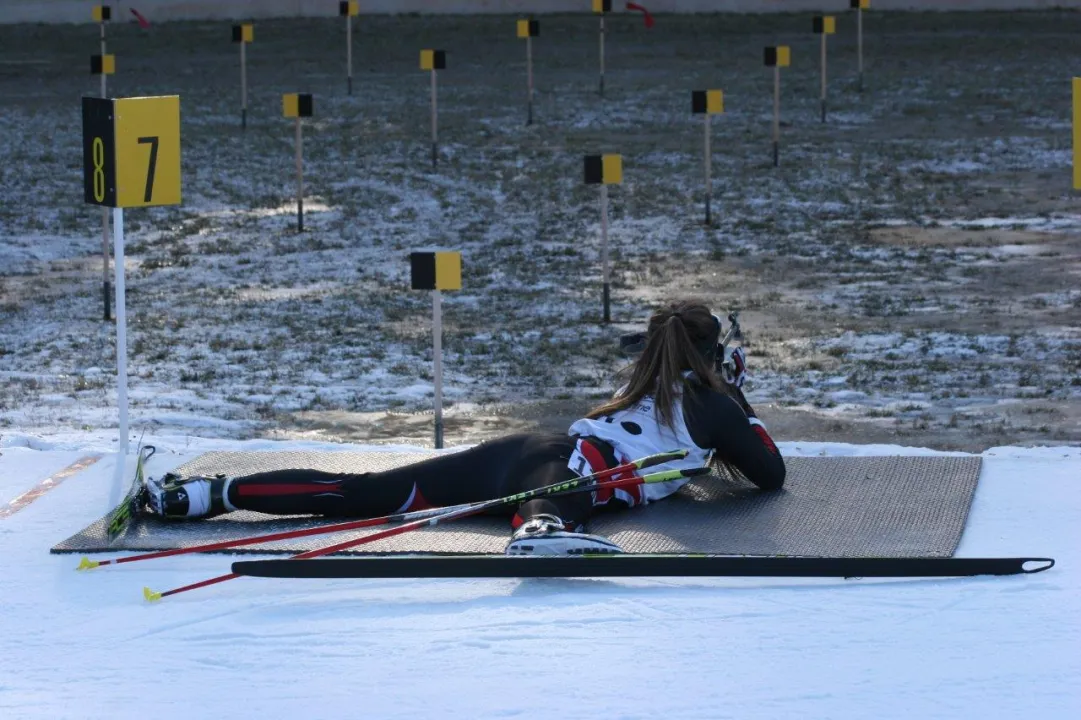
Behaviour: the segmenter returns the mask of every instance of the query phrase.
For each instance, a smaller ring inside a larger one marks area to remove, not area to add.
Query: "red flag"
[[[150,26],[150,22],[141,14],[137,10],[133,8],[129,8],[131,12],[135,17],[139,24],[140,28],[144,29],[148,29]]]
[[[642,12],[644,16],[644,21],[646,28],[651,28],[654,24],[654,20],[651,14],[645,7],[633,2],[626,2],[626,9]]]

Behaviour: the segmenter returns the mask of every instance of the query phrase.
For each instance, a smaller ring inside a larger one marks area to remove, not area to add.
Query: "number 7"
[[[144,196],[144,202],[149,203],[152,199],[153,188],[159,142],[159,136],[138,137],[138,144],[150,144],[150,154]]]

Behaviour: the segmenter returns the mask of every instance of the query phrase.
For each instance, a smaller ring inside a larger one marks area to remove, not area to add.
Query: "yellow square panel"
[[[790,46],[777,46],[777,67],[790,67]]]
[[[435,252],[435,266],[436,289],[443,290],[460,290],[462,286],[461,275],[461,253],[456,251]]]
[[[707,104],[706,102],[707,113],[712,114],[719,114],[724,112],[723,105],[723,94],[721,90],[708,90],[706,93]]]
[[[622,157],[618,154],[606,154],[602,156],[602,182],[605,184],[621,184],[623,175],[622,162]]]
[[[835,34],[835,16],[824,16],[823,20],[824,34]]]
[[[178,96],[119,98],[115,102],[115,134],[117,207],[136,207],[179,204],[181,199],[180,150],[180,117]]]

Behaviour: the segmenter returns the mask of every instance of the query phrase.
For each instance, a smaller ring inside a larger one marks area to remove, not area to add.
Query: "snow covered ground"
[[[103,514],[114,493],[115,444],[106,433],[5,434],[0,447],[0,502],[6,503],[81,457],[101,453],[103,459],[0,522],[0,548],[7,566],[0,596],[0,718],[311,718],[520,717],[661,718],[1075,718],[1081,716],[1081,572],[1071,558],[1081,544],[1081,448],[997,448],[986,451],[980,483],[958,556],[1051,556],[1059,563],[1043,575],[997,578],[864,581],[726,579],[604,580],[280,581],[245,578],[150,605],[140,595],[143,585],[162,590],[221,573],[228,568],[229,556],[182,557],[78,573],[76,555],[49,555],[48,548]],[[162,437],[146,438],[160,448],[149,467],[156,474],[212,449],[373,450],[350,445]],[[785,442],[786,455],[866,455],[934,452],[917,448]]]

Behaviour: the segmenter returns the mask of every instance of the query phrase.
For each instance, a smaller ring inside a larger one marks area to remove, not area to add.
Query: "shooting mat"
[[[615,540],[628,552],[690,552],[759,555],[922,557],[949,557],[959,543],[980,471],[981,458],[968,456],[886,456],[878,457],[798,457],[786,459],[788,474],[785,489],[765,494],[743,479],[714,474],[697,478],[671,497],[646,507],[599,514],[590,521],[589,529]],[[52,553],[162,550],[325,524],[327,520],[310,516],[274,516],[242,511],[207,520],[170,522],[142,516],[111,547],[106,540],[103,518],[52,548]],[[436,453],[364,452],[209,452],[176,469],[180,474],[226,474],[235,476],[276,469],[313,468],[335,472],[376,471],[415,462]],[[363,545],[347,554],[430,553],[501,553],[509,536],[509,520],[498,516],[463,519]],[[282,541],[223,552],[298,553],[379,531],[382,527]]]

